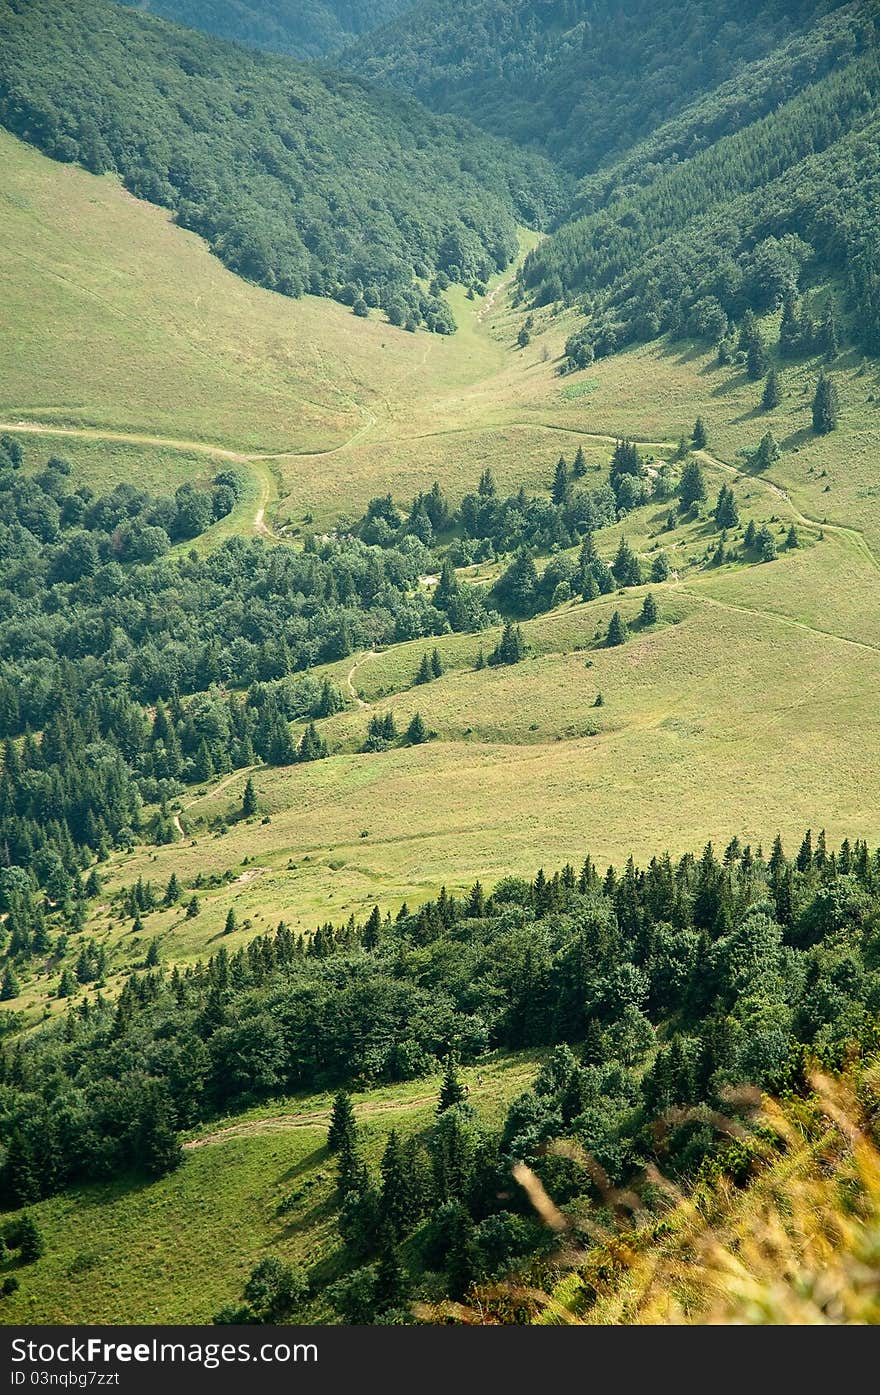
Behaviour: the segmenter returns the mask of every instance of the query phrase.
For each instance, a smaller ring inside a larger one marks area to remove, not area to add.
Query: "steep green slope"
[[[227,39],[301,58],[315,58],[336,49],[394,18],[407,7],[408,0],[121,0],[126,4],[159,17]]]
[[[819,14],[836,7],[821,0],[768,0],[764,5],[745,7],[733,0],[690,0],[681,4],[657,4],[657,0],[538,0],[466,0],[451,6],[440,0],[422,0],[413,9],[347,51],[344,62],[371,79],[413,93],[435,109],[467,114],[487,128],[525,143],[538,142],[569,168],[583,172],[625,149],[693,99],[765,55]]]
[[[591,321],[571,355],[579,363],[665,331],[718,341],[748,308],[761,315],[777,307],[788,294],[836,276],[847,292],[854,341],[870,353],[880,348],[880,244],[876,235],[880,210],[880,152],[878,116],[880,73],[874,17],[865,9],[820,27],[814,42],[799,41],[751,70],[744,85],[731,83],[655,133],[616,165],[585,180],[578,199],[584,212],[533,253],[522,272],[521,287],[538,303],[583,296]]]
[[[317,71],[181,30],[100,0],[37,0],[24,8],[5,0],[0,5],[0,122],[56,159],[81,162],[94,171],[116,169],[131,192],[174,210],[179,223],[202,234],[225,264],[247,279],[294,296],[308,292],[386,308],[394,320],[447,332],[453,327],[446,304],[413,282],[440,269],[454,280],[483,280],[509,260],[515,248],[515,217],[541,221],[556,205],[556,179],[549,166],[482,136],[462,124],[432,117],[410,101],[373,93],[357,80]]]

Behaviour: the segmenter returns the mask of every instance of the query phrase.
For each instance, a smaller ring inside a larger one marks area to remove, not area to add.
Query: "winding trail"
[[[357,671],[364,663],[377,658],[378,656],[374,650],[369,650],[364,653],[355,663],[346,676],[346,683],[349,693],[352,698],[360,708],[366,709],[369,705],[359,694],[355,688],[353,681],[354,676]]]
[[[329,1123],[332,1113],[331,1107],[321,1110],[301,1114],[279,1115],[229,1125],[210,1133],[183,1143],[184,1149],[192,1151],[203,1147],[222,1143],[236,1138],[288,1132],[325,1126]],[[436,1094],[413,1098],[354,1104],[355,1119],[360,1120],[391,1112],[414,1111],[435,1100]]]

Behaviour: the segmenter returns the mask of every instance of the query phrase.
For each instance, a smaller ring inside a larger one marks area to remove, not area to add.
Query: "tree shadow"
[[[278,1183],[289,1183],[318,1165],[320,1161],[326,1162],[330,1156],[328,1147],[324,1144],[316,1148],[278,1178]],[[322,1127],[321,1123],[316,1123],[315,1127]]]
[[[809,441],[814,439],[814,431],[809,427],[802,427],[782,439],[780,445],[782,449],[794,451],[799,449]]]

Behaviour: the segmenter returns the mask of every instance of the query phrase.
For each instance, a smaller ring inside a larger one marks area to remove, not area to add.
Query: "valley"
[[[40,0],[26,17],[0,0],[0,233],[0,1206],[0,1323],[433,1322],[451,1299],[456,1322],[705,1321],[709,1291],[692,1292],[660,1209],[633,1215],[633,1255],[656,1253],[675,1270],[652,1307],[637,1267],[567,1274],[517,1182],[521,1160],[566,1213],[563,1228],[602,1265],[611,1208],[586,1153],[617,1187],[642,1186],[653,1167],[720,1207],[719,1234],[742,1246],[744,1217],[725,1190],[783,1173],[785,1149],[818,1196],[825,1151],[875,1088],[880,969],[880,716],[880,369],[872,211],[876,206],[875,16],[871,5],[771,6],[758,23],[723,0],[699,0],[662,19],[637,2],[620,25],[603,1],[591,16],[470,0],[477,50],[499,55],[479,78],[459,59],[460,10],[440,16],[432,0],[266,14],[259,0],[207,14],[201,6]],[[571,121],[622,72],[629,24],[651,24],[643,90],[620,78],[629,105],[613,130],[602,110],[554,135],[553,112],[570,97]],[[785,1098],[772,1151],[757,1107],[742,1103],[743,1155],[713,1133],[729,1090],[748,1082]],[[718,21],[730,51],[691,61],[676,94],[663,46],[704,44]],[[271,1260],[281,1307],[254,1296],[253,1273]],[[834,1164],[872,1209],[878,1199],[850,1156]],[[838,182],[851,199],[835,225],[821,210]],[[25,1213],[46,1249],[26,1263]],[[510,1274],[529,1280],[529,1302],[504,1293]],[[94,130],[85,111],[92,87],[104,95]]]

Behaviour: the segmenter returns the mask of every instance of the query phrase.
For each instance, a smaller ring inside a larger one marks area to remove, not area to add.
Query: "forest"
[[[256,53],[181,29],[172,29],[105,0],[40,0],[23,7],[6,0],[0,6],[0,122],[57,160],[80,163],[93,172],[116,171],[132,194],[170,209],[181,226],[200,234],[227,267],[249,280],[294,297],[307,293],[339,299],[363,313],[380,305],[395,324],[450,333],[455,329],[446,301],[415,279],[481,284],[509,262],[516,248],[516,222],[543,225],[559,211],[560,181],[548,161],[487,137],[458,119],[433,117],[410,100],[369,90],[359,79]]]
[[[823,834],[806,833],[796,854],[787,854],[778,837],[766,848],[730,844],[673,862],[667,855],[602,871],[591,861],[531,880],[508,876],[487,893],[478,882],[463,899],[448,895],[390,919],[376,908],[365,921],[322,925],[304,939],[282,923],[231,954],[224,947],[184,972],[155,963],[131,975],[117,1000],[72,1005],[64,1019],[4,1048],[0,1064],[0,1130],[6,1150],[0,1181],[3,1205],[19,1208],[70,1184],[137,1171],[154,1178],[182,1164],[178,1130],[293,1090],[339,1086],[328,1143],[337,1160],[337,1218],[348,1269],[327,1294],[342,1321],[409,1321],[422,1270],[441,1271],[450,1298],[547,1250],[552,1238],[505,1180],[514,1161],[531,1167],[558,1205],[628,1183],[653,1162],[673,1181],[692,1180],[713,1166],[745,1178],[751,1158],[747,1142],[732,1150],[712,1122],[712,1111],[735,1109],[729,1087],[744,1083],[803,1095],[810,1061],[832,1069],[875,1042],[880,985],[877,926],[880,856],[858,840],[830,849]],[[378,1175],[364,1166],[347,1088],[417,1078],[440,1063],[447,1065],[435,1126],[406,1144],[390,1133]],[[514,1100],[499,1131],[475,1120],[456,1070],[498,1048],[553,1047],[531,1088]],[[126,908],[146,923],[160,897],[139,887]],[[602,1169],[590,1179],[572,1150],[548,1145],[568,1139]],[[243,1320],[232,1302],[216,1321]],[[296,1275],[295,1293],[303,1299],[310,1276]],[[244,1321],[266,1321],[258,1306]]]
[[[650,340],[663,333],[719,341],[748,308],[761,315],[779,306],[785,294],[834,277],[844,286],[852,340],[865,352],[876,353],[880,334],[877,228],[877,96],[880,77],[872,19],[869,15],[847,35],[854,51],[842,59],[837,44],[810,54],[818,68],[809,84],[802,83],[800,46],[789,56],[799,78],[789,99],[779,102],[779,57],[760,72],[754,88],[771,110],[742,106],[739,83],[696,108],[689,121],[677,121],[667,138],[662,130],[619,165],[584,182],[579,200],[586,210],[531,254],[519,277],[524,293],[539,304],[565,299],[579,301],[588,318],[581,337],[599,357],[636,341]]]
[[[409,0],[306,0],[206,0],[122,0],[160,18],[227,39],[303,59],[321,57],[394,18],[405,8]]]
[[[421,0],[379,31],[366,36],[342,55],[341,62],[375,82],[412,93],[432,109],[467,114],[490,130],[543,150],[578,175],[610,162],[700,96],[764,57],[838,6],[819,0],[777,0],[746,8],[729,0],[689,0],[679,5],[658,5],[655,0],[550,0],[471,0],[451,6],[436,0]]]

